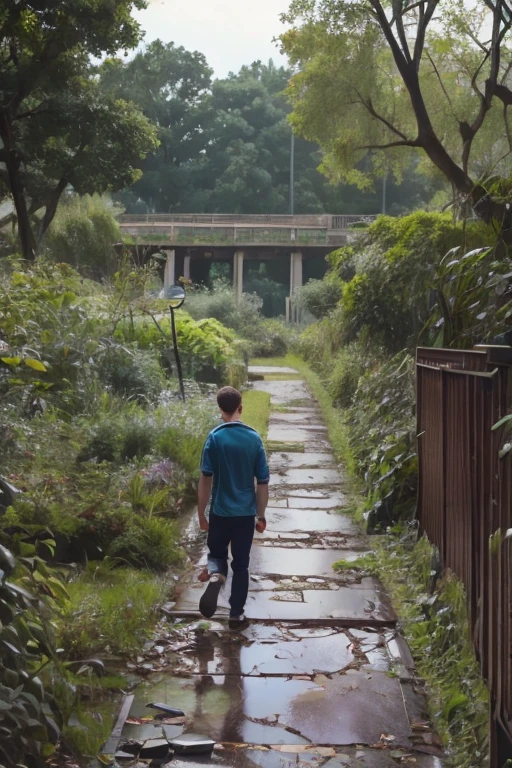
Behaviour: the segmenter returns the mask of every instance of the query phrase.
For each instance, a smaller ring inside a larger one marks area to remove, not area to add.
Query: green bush
[[[128,461],[146,456],[151,453],[154,441],[154,435],[151,426],[151,422],[146,418],[140,418],[136,416],[126,420],[122,426],[120,453],[120,457],[122,461],[128,460]]]
[[[92,653],[107,652],[111,654],[129,654],[138,651],[152,630],[158,604],[165,596],[165,583],[150,574],[123,567],[106,559],[103,563],[89,563],[81,574],[67,585],[70,599],[58,623],[59,641],[66,650],[69,657],[75,659],[86,657]]]
[[[106,334],[105,320],[101,315],[92,313],[85,297],[88,293],[101,293],[100,287],[82,279],[76,271],[64,264],[53,264],[41,258],[34,264],[22,267],[20,263],[9,260],[4,279],[0,281],[0,323],[3,347],[0,363],[0,396],[13,403],[23,412],[29,415],[43,411],[50,405],[55,405],[69,415],[89,407],[97,394],[95,356],[103,347],[102,337]]]
[[[331,272],[330,279],[318,280],[314,279],[310,280],[297,291],[296,297],[300,306],[307,310],[314,317],[319,319],[329,314],[336,306],[341,299],[342,291],[342,284],[335,274]]]
[[[326,369],[326,386],[335,406],[341,408],[347,408],[351,406],[361,378],[365,372],[376,365],[376,358],[375,351],[368,346],[358,342],[354,342],[339,350]]]
[[[278,357],[285,356],[293,344],[297,341],[298,333],[292,327],[277,319],[265,319],[253,328],[247,338],[251,339],[250,347],[251,351],[251,357]]]
[[[195,320],[186,313],[181,311],[176,315],[176,333],[183,370],[186,376],[201,381],[208,381],[220,384],[231,384],[235,386],[234,381],[240,384],[245,380],[245,373],[243,345],[237,340],[234,331],[227,328],[214,318]],[[168,362],[175,374],[175,366],[171,351],[171,329],[169,316],[161,314],[153,317],[147,315],[140,317],[124,319],[117,327],[116,338],[126,343],[135,343],[143,350],[158,350],[163,360]]]
[[[342,318],[340,329],[343,343],[355,340],[364,328],[374,344],[380,345],[393,354],[402,349],[414,347],[430,315],[430,292],[435,286],[436,271],[447,251],[465,241],[468,248],[488,244],[489,238],[494,239],[492,231],[480,223],[469,223],[465,226],[455,225],[449,214],[417,212],[402,218],[381,217],[346,251],[341,249],[331,256],[333,271],[344,271],[347,259],[355,264],[356,275],[344,283],[341,302]]]
[[[417,480],[416,427],[414,415],[415,396],[414,383],[414,359],[411,355],[402,353],[394,358],[376,365],[361,377],[351,406],[347,413],[350,430],[350,442],[359,475],[364,479],[370,531],[381,530],[399,520],[412,518],[415,507]]]
[[[109,200],[97,196],[91,197],[87,195],[81,198],[75,195],[69,200],[62,203],[59,207],[55,218],[46,235],[44,243],[45,254],[57,262],[65,262],[79,270],[82,274],[94,279],[100,279],[114,274],[117,264],[117,257],[114,245],[124,240],[114,215],[116,212]]]
[[[136,516],[131,519],[128,528],[113,540],[108,548],[107,553],[110,557],[117,558],[128,564],[138,568],[145,568],[156,571],[165,571],[168,567],[181,561],[183,554],[179,547],[179,530],[175,522],[155,516],[149,517]]]
[[[246,337],[250,330],[261,321],[261,311],[263,300],[253,293],[243,293],[238,304],[232,287],[229,282],[220,279],[215,281],[212,288],[199,288],[187,295],[187,310],[194,319],[199,320],[209,318],[214,318],[225,326],[234,330],[242,337]]]
[[[156,355],[153,351],[140,350],[136,349],[132,350],[114,344],[104,352],[101,362],[100,376],[103,383],[115,393],[140,402],[153,402],[158,399],[163,389],[169,384],[160,361],[160,355]]]
[[[43,768],[53,753],[60,734],[61,718],[55,701],[45,688],[39,674],[45,665],[52,665],[56,677],[60,674],[52,619],[66,598],[66,594],[60,579],[35,554],[34,548],[28,551],[26,546],[28,557],[16,560],[9,550],[0,546],[0,704],[0,763],[7,768],[28,764],[31,768]]]

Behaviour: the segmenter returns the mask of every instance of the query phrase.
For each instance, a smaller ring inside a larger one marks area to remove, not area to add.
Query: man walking
[[[249,562],[255,527],[261,533],[266,529],[265,511],[268,501],[269,470],[261,437],[254,429],[242,423],[241,418],[243,406],[241,393],[232,387],[224,387],[216,395],[223,423],[210,432],[203,448],[198,495],[198,515],[201,530],[208,531],[207,545],[209,550],[207,570],[200,576],[200,580],[210,581],[199,603],[200,613],[209,619],[215,613],[219,594],[228,574],[228,546],[231,545],[233,579],[230,600],[229,628],[242,630],[248,623],[244,615],[244,611],[249,585]],[[204,515],[211,496],[209,520]]]

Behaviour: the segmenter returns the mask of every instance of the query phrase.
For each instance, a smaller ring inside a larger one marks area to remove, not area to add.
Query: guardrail
[[[339,230],[333,230],[310,228],[285,228],[243,227],[171,226],[135,226],[131,223],[120,225],[123,233],[137,241],[152,244],[166,244],[192,246],[198,245],[219,246],[240,246],[263,245],[270,246],[281,245],[290,247],[297,246],[333,246],[346,244],[346,232]]]
[[[238,226],[266,227],[315,228],[324,229],[345,230],[357,224],[369,224],[378,217],[371,215],[346,214],[342,215],[299,215],[295,216],[276,214],[243,215],[235,214],[141,214],[135,215],[123,214],[118,217],[120,225],[139,224],[153,224],[158,225],[173,224],[223,226],[230,224]]]

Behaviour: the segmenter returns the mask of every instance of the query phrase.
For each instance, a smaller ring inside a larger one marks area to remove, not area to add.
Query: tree
[[[504,201],[489,198],[482,173],[492,174],[512,148],[508,109],[512,102],[512,52],[507,48],[512,22],[512,5],[509,0],[483,0],[473,3],[457,0],[294,0],[285,19],[293,27],[282,36],[283,47],[293,64],[300,64],[301,71],[293,77],[288,92],[294,108],[291,120],[296,130],[308,140],[317,141],[325,152],[322,168],[330,178],[366,185],[371,174],[383,174],[390,170],[400,176],[412,153],[421,151],[436,169],[441,172],[461,199],[469,201],[485,220],[498,219],[502,224],[507,215]],[[364,157],[368,162],[365,170],[360,167]]]
[[[156,145],[155,133],[147,120],[133,104],[102,94],[90,68],[89,57],[134,47],[140,39],[140,29],[131,15],[132,8],[145,8],[145,0],[53,0],[50,4],[39,0],[5,0],[0,13],[0,136],[3,145],[0,149],[2,191],[12,195],[22,253],[25,259],[34,260],[43,237],[55,214],[61,194],[69,184],[82,194],[123,188],[137,178],[136,162]]]
[[[165,44],[157,39],[127,63],[119,58],[105,60],[99,69],[101,89],[117,98],[125,99],[135,103],[156,128],[160,147],[140,164],[143,175],[133,188],[133,193],[147,202],[147,207],[162,212],[167,212],[176,206],[190,187],[190,162],[199,159],[205,150],[207,139],[206,129],[211,116],[208,101],[205,97],[210,87],[212,71],[201,53],[188,51],[171,43]]]

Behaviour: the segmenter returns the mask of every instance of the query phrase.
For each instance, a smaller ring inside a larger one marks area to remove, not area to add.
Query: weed
[[[162,579],[149,574],[126,568],[115,567],[115,563],[111,561],[98,564],[89,564],[82,573],[68,585],[70,600],[61,617],[58,628],[60,642],[66,647],[71,658],[83,658],[92,653],[133,654],[140,648],[152,629],[156,615],[156,606],[165,598],[167,589]]]

